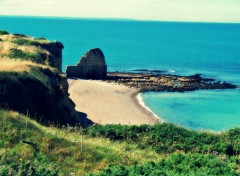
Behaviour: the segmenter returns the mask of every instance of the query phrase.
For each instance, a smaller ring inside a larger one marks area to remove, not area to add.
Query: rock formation
[[[98,48],[97,48],[89,50],[80,60],[79,63],[75,66],[67,66],[67,71],[66,69],[67,77],[74,77],[88,79],[105,79],[107,75],[107,66],[105,60],[105,58],[103,52]]]
[[[205,78],[203,77],[199,74],[189,76],[167,75],[161,74],[157,74],[145,73],[147,74],[141,73],[123,73],[118,72],[114,73],[108,73],[107,81],[125,85],[125,86],[132,87],[138,89],[140,92],[157,91],[182,92],[203,89],[234,89],[238,87],[235,85],[230,84],[226,82],[221,82],[214,79],[209,78]]]
[[[52,43],[44,44],[40,44],[40,47],[47,50],[47,52],[48,50],[50,54],[49,57],[49,65],[52,67],[57,68],[61,73],[62,71],[62,50],[64,47],[62,43],[60,42],[50,42]]]

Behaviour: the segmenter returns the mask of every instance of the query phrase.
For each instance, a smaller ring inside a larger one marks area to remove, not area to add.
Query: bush
[[[32,160],[23,161],[22,159],[16,159],[16,154],[15,154],[12,152],[9,153],[11,154],[6,154],[5,156],[1,156],[0,161],[0,175],[7,175],[11,176],[20,175],[27,175],[40,176],[44,175],[49,176],[57,176],[58,174],[58,169],[55,169],[58,167],[52,163],[46,160],[38,160],[38,156],[36,159]],[[10,156],[14,154],[15,156]]]
[[[13,34],[14,36],[21,37],[27,37],[27,36],[23,34],[18,34],[17,33]]]
[[[21,38],[17,39],[13,42],[19,45],[25,45],[30,46],[31,45],[38,46],[42,45],[38,42],[29,40]]]
[[[201,153],[224,154],[230,156],[235,156],[240,154],[240,140],[239,142],[240,134],[240,127],[221,134],[214,134],[205,132],[201,132],[190,130],[185,129],[171,124],[164,123],[160,124],[151,126],[146,125],[138,126],[105,125],[107,126],[96,125],[85,129],[85,133],[93,137],[104,137],[114,141],[125,141],[129,142],[136,143],[139,148],[147,148],[149,147],[158,153],[166,154],[173,153],[178,151],[182,151],[187,153],[194,152]]]
[[[43,37],[38,37],[40,38],[36,38],[33,40],[47,40],[47,39]]]
[[[214,176],[218,175],[225,176],[223,175],[230,176],[237,175],[234,166],[232,169],[232,165],[237,165],[235,164],[231,164],[220,160],[211,155],[191,154],[172,154],[169,158],[163,159],[159,162],[149,162],[142,165],[127,166],[121,165],[111,165],[107,168],[96,174],[89,174],[89,176],[124,176],[147,175],[151,176],[160,175],[166,176],[181,175],[183,176],[188,175],[199,175],[203,176],[205,175]]]
[[[1,30],[0,31],[0,35],[8,35],[9,33],[7,31]]]

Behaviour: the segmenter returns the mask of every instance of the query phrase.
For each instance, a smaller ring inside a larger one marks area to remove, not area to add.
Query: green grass
[[[27,60],[40,64],[45,64],[46,61],[48,57],[47,56],[45,53],[41,52],[41,50],[38,51],[34,53],[26,52],[23,51],[15,48],[11,49],[9,54],[8,57],[14,59],[20,59]]]
[[[39,42],[25,39],[23,38],[18,38],[14,41],[12,42],[15,43],[18,45],[22,45],[33,46],[31,45],[36,46],[40,46],[41,44]]]
[[[99,135],[100,126],[94,126],[84,130],[79,127],[63,126],[55,126],[51,125],[48,127],[43,126],[27,117],[16,112],[0,110],[0,124],[2,128],[0,130],[0,165],[0,175],[5,175],[2,173],[12,173],[8,175],[27,175],[28,172],[31,175],[83,175],[88,173],[92,173],[98,175],[116,175],[121,176],[134,175],[154,175],[158,174],[167,175],[236,175],[240,173],[239,166],[240,162],[240,158],[238,154],[230,156],[222,153],[210,152],[207,153],[194,151],[185,152],[183,151],[164,152],[157,153],[155,149],[151,144],[140,148],[139,141],[147,141],[146,136],[140,134],[139,129],[144,127],[146,129],[155,128],[155,132],[161,129],[166,130],[163,125],[149,126],[145,125],[140,127],[130,126],[128,127],[138,131],[136,141],[130,138],[118,140],[112,138],[108,140],[108,135],[104,136]],[[230,134],[232,142],[238,140],[239,131],[236,129],[214,136],[224,137]],[[171,130],[168,131],[169,139],[180,128],[172,125]],[[127,128],[123,126],[125,133],[131,134],[133,130],[125,131]],[[121,129],[120,125],[114,125],[110,128]],[[32,143],[35,145],[30,145],[22,142],[24,140]],[[151,130],[143,132],[146,135],[151,134]],[[94,127],[96,133],[93,138],[93,131]],[[88,129],[92,133],[85,134]],[[169,146],[169,142],[161,145]],[[203,132],[197,132],[195,133],[203,134]],[[189,131],[191,134],[196,132]],[[206,136],[211,134],[205,133]]]
[[[17,175],[21,173],[28,173],[33,172],[37,175],[38,172],[45,173],[52,171],[52,173],[57,173],[61,175],[68,175],[73,172],[76,175],[82,175],[87,172],[95,172],[105,167],[109,164],[117,164],[130,165],[134,163],[143,163],[149,161],[156,161],[161,159],[161,156],[150,150],[138,150],[135,145],[129,145],[124,142],[112,142],[109,140],[100,138],[96,139],[88,136],[82,136],[82,129],[68,126],[57,128],[53,126],[45,127],[32,120],[25,116],[15,112],[10,111],[0,110],[0,124],[2,128],[0,130],[1,137],[0,138],[0,176],[4,173],[13,173],[9,175]],[[24,140],[35,144],[35,146],[20,142]]]
[[[150,125],[134,126],[123,126],[111,125],[101,126],[99,125],[91,127],[85,130],[85,134],[87,134],[93,137],[104,137],[109,139],[113,141],[126,141],[129,143],[137,143],[138,147],[142,149],[150,147],[157,153],[168,154],[180,151],[187,153],[201,153],[208,154],[208,153],[221,155],[234,156],[240,155],[240,128],[236,128],[220,134],[213,133],[188,130],[182,127],[178,127],[174,125],[166,123],[156,125],[148,126]]]
[[[157,175],[172,176],[176,175],[187,176],[191,175],[192,176],[214,176],[219,175],[224,176],[232,176],[237,175],[234,170],[238,165],[233,166],[231,163],[227,162],[222,159],[217,158],[211,155],[191,154],[180,154],[172,154],[170,157],[162,159],[160,162],[148,162],[142,165],[124,166],[126,165],[113,165],[96,174],[89,174],[89,176],[125,176],[148,175],[156,176]]]

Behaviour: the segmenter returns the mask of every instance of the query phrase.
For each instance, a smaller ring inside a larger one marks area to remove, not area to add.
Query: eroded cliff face
[[[0,73],[0,107],[2,108],[11,109],[20,112],[24,114],[29,114],[30,116],[43,121],[50,121],[56,123],[64,124],[68,123],[70,124],[74,124],[79,122],[76,115],[74,107],[75,107],[74,103],[69,99],[67,91],[68,87],[66,78],[60,76],[58,72],[54,72],[48,68],[33,67],[30,72],[24,72],[16,73],[12,72],[6,73]]]

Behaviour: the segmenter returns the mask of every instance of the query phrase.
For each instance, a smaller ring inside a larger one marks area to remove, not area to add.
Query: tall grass
[[[36,173],[42,171],[41,173],[46,173],[52,171],[61,175],[69,175],[72,173],[75,175],[82,175],[88,172],[96,172],[110,164],[119,164],[130,165],[136,163],[144,163],[148,161],[158,161],[163,157],[148,149],[143,150],[137,149],[136,145],[130,145],[125,142],[113,142],[107,139],[99,138],[97,139],[83,135],[83,137],[80,128],[67,126],[64,127],[56,126],[45,127],[23,115],[12,111],[0,110],[0,124],[3,128],[0,129],[1,138],[0,139],[0,174],[13,171],[11,175],[16,175],[21,172],[25,167],[24,173],[29,173],[33,171]],[[38,147],[34,148],[32,145],[20,142],[24,140],[34,144]],[[83,139],[83,145],[81,151],[81,136]],[[26,118],[28,119],[26,127]]]
[[[25,60],[24,61],[18,60],[13,60],[6,57],[0,57],[0,63],[1,61],[0,68],[0,72],[29,72],[32,68],[33,67],[39,67],[46,68],[48,67],[44,65],[40,65],[34,62]]]

